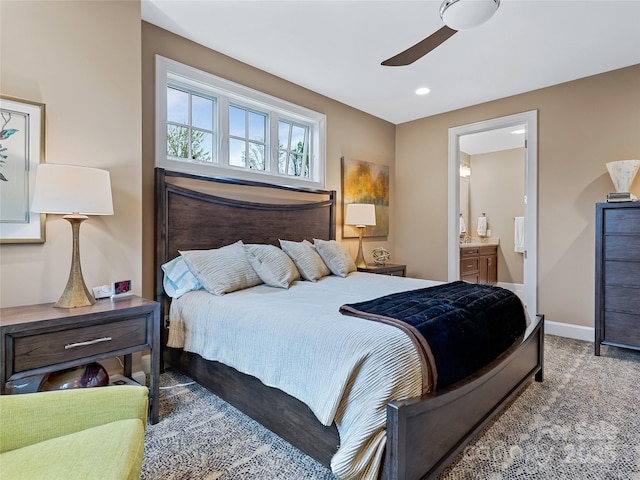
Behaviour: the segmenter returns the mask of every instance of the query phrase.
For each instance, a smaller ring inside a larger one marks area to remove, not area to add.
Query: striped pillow
[[[300,273],[289,256],[279,248],[273,245],[251,244],[244,246],[247,251],[250,264],[264,283],[270,286],[288,289],[292,282],[300,278]]]
[[[333,274],[344,278],[351,272],[356,271],[356,267],[355,263],[343,245],[334,240],[326,241],[327,240],[314,239],[314,246],[324,262]]]
[[[191,272],[208,292],[217,295],[223,295],[227,293],[261,284],[262,281],[253,268],[250,263],[242,241],[216,249],[203,250],[179,251],[187,266]]]
[[[305,240],[301,242],[296,242],[283,240],[279,240],[282,249],[293,261],[299,271],[303,279],[314,282],[323,277],[330,275],[330,271],[311,243]]]

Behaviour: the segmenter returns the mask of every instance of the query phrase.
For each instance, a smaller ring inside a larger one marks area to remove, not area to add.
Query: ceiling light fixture
[[[464,30],[476,27],[486,22],[492,17],[499,7],[500,0],[445,0],[440,7],[440,15],[445,25],[455,30]]]
[[[430,89],[427,87],[421,87],[417,89],[416,89],[415,93],[418,95],[425,95],[429,93],[430,93]]]

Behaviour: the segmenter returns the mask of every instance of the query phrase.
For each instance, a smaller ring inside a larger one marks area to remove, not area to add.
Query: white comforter
[[[215,360],[258,378],[266,385],[278,388],[307,404],[324,426],[336,422],[342,443],[330,464],[337,479],[376,479],[386,440],[385,428],[387,403],[394,400],[419,396],[422,389],[422,374],[418,354],[410,339],[400,329],[377,322],[342,315],[337,311],[342,304],[368,300],[387,294],[435,285],[432,281],[353,272],[346,279],[331,275],[316,282],[297,281],[287,290],[262,285],[218,297],[201,290],[186,294],[172,302],[168,346],[181,348],[196,353],[209,360]]]

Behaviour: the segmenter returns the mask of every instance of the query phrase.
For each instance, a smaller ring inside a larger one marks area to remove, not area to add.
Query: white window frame
[[[155,130],[156,146],[156,166],[169,170],[209,176],[218,176],[283,185],[324,189],[326,180],[326,119],[325,115],[194,68],[156,54],[156,126]],[[167,116],[167,100],[166,91],[169,84],[180,85],[193,91],[217,97],[217,149],[216,156],[218,163],[207,164],[188,160],[176,160],[167,156],[167,136],[166,132]],[[267,171],[262,171],[229,165],[228,138],[228,112],[229,102],[268,113],[269,123],[267,129],[270,138],[267,142],[269,154],[267,161],[269,165]],[[278,119],[309,126],[309,143],[311,163],[309,179],[278,173]]]

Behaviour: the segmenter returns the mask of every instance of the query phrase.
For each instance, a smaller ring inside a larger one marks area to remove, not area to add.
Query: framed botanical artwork
[[[30,101],[4,95],[0,96],[0,243],[43,243],[45,239],[45,215],[30,212],[30,205],[34,187],[37,164],[44,163],[45,105]]]
[[[346,205],[353,203],[375,204],[376,220],[376,225],[364,227],[363,237],[369,237],[388,236],[389,230],[389,166],[385,165],[342,157],[342,176],[343,222],[342,238],[358,237],[358,229],[352,225],[345,225],[344,220],[346,213]]]

